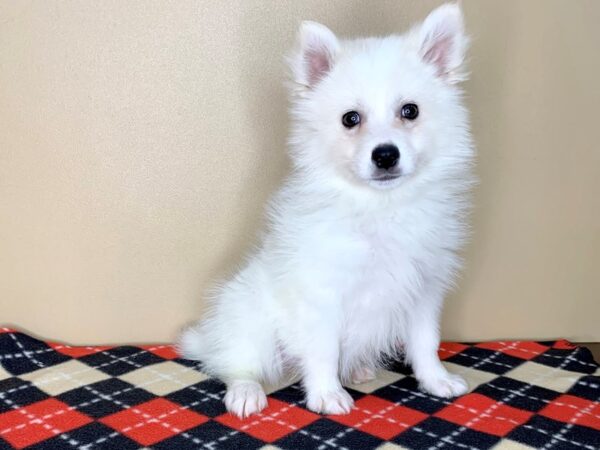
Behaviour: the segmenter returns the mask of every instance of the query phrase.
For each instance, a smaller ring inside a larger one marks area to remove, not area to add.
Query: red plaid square
[[[254,415],[242,420],[232,414],[226,413],[214,419],[222,424],[245,433],[269,443],[273,442],[317,420],[320,416],[306,410],[272,398],[268,398],[268,406],[261,413]]]
[[[439,359],[443,360],[447,359],[461,352],[470,347],[459,343],[446,342],[442,342],[438,351]]]
[[[172,360],[179,357],[173,345],[154,345],[152,346],[147,345],[139,347],[158,356],[164,359]]]
[[[573,344],[567,340],[563,339],[559,340],[557,340],[552,346],[552,348],[556,349],[571,350],[576,348],[577,346]]]
[[[404,406],[393,403],[371,395],[368,395],[355,402],[354,408],[348,415],[336,415],[328,416],[329,419],[353,428],[359,429],[372,435],[387,440],[393,438],[410,427],[424,420],[428,415]]]
[[[595,429],[600,430],[600,403],[592,401],[566,394],[555,399],[537,414],[563,422],[587,426]]]
[[[70,409],[68,405],[53,398],[50,398],[0,415],[0,436],[7,441],[14,447],[20,449],[44,440],[59,434],[79,427],[91,422],[91,418],[74,410]]]
[[[67,345],[56,343],[49,342],[48,345],[58,352],[62,354],[76,358],[96,353],[112,348],[111,346],[98,346],[76,347],[72,347]]]
[[[529,342],[525,341],[523,342],[488,342],[477,344],[476,347],[483,348],[495,351],[499,351],[505,354],[527,360],[532,359],[549,349],[549,347],[543,345],[535,342]]]
[[[145,446],[151,445],[208,421],[206,417],[162,398],[158,398],[103,418],[98,420],[139,443]]]
[[[534,413],[512,407],[496,401],[480,394],[472,393],[459,398],[454,402],[436,413],[435,416],[456,424],[475,430],[498,436],[505,436],[516,427],[526,422]]]

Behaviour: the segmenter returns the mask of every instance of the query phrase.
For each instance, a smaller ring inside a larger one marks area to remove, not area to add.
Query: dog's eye
[[[412,103],[408,103],[404,105],[403,105],[401,109],[401,117],[408,120],[414,120],[418,117],[419,113],[419,110],[417,105]]]
[[[354,127],[359,124],[360,124],[361,120],[360,114],[355,111],[351,111],[346,113],[342,116],[342,123],[346,128],[350,129]]]

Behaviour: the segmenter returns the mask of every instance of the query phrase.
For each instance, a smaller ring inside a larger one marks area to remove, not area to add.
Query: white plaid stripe
[[[46,420],[52,417],[74,410],[78,410],[98,402],[105,400],[110,401],[120,406],[112,397],[115,397],[120,395],[152,384],[161,380],[159,379],[152,379],[147,382],[112,392],[109,394],[100,393],[89,386],[77,381],[75,382],[79,383],[79,387],[88,390],[96,396],[91,400],[59,410],[55,411],[40,418],[33,420],[28,423],[17,426],[21,428],[30,424],[34,423],[39,419]],[[188,406],[194,406],[202,402],[210,400],[210,399],[221,400],[221,396],[226,391],[222,390],[219,394],[214,394],[194,386],[186,386],[186,388],[199,393],[205,397],[200,401]],[[173,376],[193,369],[182,365],[182,370],[173,374]],[[6,431],[4,430],[0,431],[0,435]],[[0,397],[3,395],[0,392]]]
[[[562,436],[570,429],[568,425],[572,428],[578,419],[584,415],[590,415],[595,418],[599,418],[599,416],[591,412],[592,406],[578,411],[568,423],[560,431],[552,435],[552,445],[546,444],[550,448],[559,442],[568,442],[576,446],[580,446],[587,449],[593,449],[588,445],[566,439]],[[494,385],[492,382],[486,384],[493,388],[510,393],[505,398],[497,403],[502,403],[513,398],[515,394],[544,402],[545,403],[551,403],[560,406],[567,406],[571,408],[577,409],[576,406],[559,402],[554,402],[526,394],[526,391],[533,387],[529,383],[523,388],[514,391]],[[49,351],[53,350],[52,348],[41,351],[27,351],[21,342],[20,343],[13,333],[10,337],[14,340],[21,351],[16,357],[27,357],[31,362],[39,367],[46,367],[47,365],[36,359],[35,356],[43,353],[47,350]],[[95,367],[97,368],[109,366],[120,361],[124,362],[138,368],[142,368],[147,369],[151,367],[139,364],[129,359],[134,358],[149,350],[141,350],[143,351],[122,357],[118,357],[109,353],[105,353],[113,360]],[[285,411],[286,407],[282,409],[249,424],[244,427],[244,430],[251,426],[270,420],[276,420],[281,426],[288,426],[292,429],[304,434],[311,435],[304,430],[299,430],[293,425],[273,418]],[[458,447],[476,450],[474,447],[467,446],[463,444],[457,443],[452,440],[452,436],[455,432],[447,436],[441,437],[421,429],[416,429],[419,428],[414,426],[409,428],[418,432],[423,432],[434,438],[441,439],[441,445],[432,448],[441,448],[446,444],[442,442],[450,440],[450,442],[445,442]],[[513,368],[513,366],[492,360],[500,353],[504,350],[512,348],[509,346],[493,353],[493,354],[486,358],[480,358],[469,355],[464,355],[479,362],[470,367],[478,367],[486,363],[497,364],[504,367]],[[318,448],[325,448],[329,447],[338,448],[344,448],[337,445],[335,441],[347,434],[348,429],[337,435],[332,439],[314,435],[312,438],[323,443]],[[553,374],[555,371],[563,369],[568,362],[571,361],[584,365],[597,367],[587,362],[579,360],[576,356],[578,353],[578,349],[571,354],[565,359],[560,366],[556,367],[547,366],[550,374]],[[157,377],[147,382],[149,384],[157,382],[161,380],[168,379],[176,383],[179,381],[182,387],[190,388],[194,391],[193,386],[189,386],[173,377],[177,374],[168,374],[149,370]],[[226,440],[239,432],[237,430],[233,430],[228,437],[222,437],[214,441],[201,444],[206,448],[212,448],[216,445]],[[176,408],[158,417],[161,419],[177,411],[188,408],[195,405],[200,401],[205,401],[210,398],[206,397],[201,400],[192,403],[188,405]],[[474,423],[482,417],[490,416],[488,413],[495,408],[493,406],[484,411],[476,411],[472,408],[467,408],[473,413],[479,413],[479,416],[470,422]],[[381,411],[373,413],[364,409],[362,411],[373,416],[362,421],[365,425],[377,415],[385,413],[387,408]],[[102,400],[102,398],[94,398],[94,399],[81,405],[76,405],[68,409],[74,409],[93,402]],[[598,388],[598,384],[579,381],[582,385],[594,388]],[[541,430],[525,425],[521,425],[526,428],[530,428],[543,434],[550,435],[545,430]],[[53,415],[61,413],[59,412],[39,418],[34,418],[42,422]],[[29,387],[28,385],[11,389],[10,391],[5,392],[5,394]],[[217,395],[210,393],[204,393],[214,398],[220,399],[222,392]],[[124,392],[128,390],[133,390],[144,385],[139,385],[120,390]],[[135,424],[130,427],[142,426],[150,420],[146,417],[141,423],[143,425]],[[412,391],[406,390],[414,398],[419,394]],[[170,423],[160,421],[162,426],[170,427]],[[183,371],[192,370],[197,369],[183,366]],[[464,407],[461,405],[457,405],[450,402],[442,402],[446,404],[452,404],[456,407]],[[124,407],[133,411],[133,408],[121,402]],[[494,419],[502,420],[506,419],[511,420],[511,419],[494,416]],[[107,395],[111,397],[115,395],[120,391],[117,391]],[[562,358],[558,355],[545,355],[557,358]],[[189,437],[198,440],[187,433],[179,433],[179,435],[188,434]],[[81,372],[95,369],[94,367],[90,367]],[[81,447],[87,449],[94,443]],[[517,347],[519,351],[526,351],[528,350]],[[362,423],[357,425],[357,429],[364,424]],[[546,374],[544,377],[537,377],[544,378],[552,375]],[[95,395],[106,395],[96,392]],[[429,399],[439,400],[430,396]],[[109,439],[106,435],[102,440]],[[0,398],[5,398],[0,392]],[[6,397],[5,402],[11,402]],[[109,400],[115,402],[115,399],[110,398]],[[69,436],[65,433],[64,434],[68,440]],[[403,424],[399,422],[400,425],[407,426],[407,424]],[[49,424],[44,424],[45,427],[50,426]],[[408,401],[408,399],[403,399],[403,402]],[[399,388],[392,385],[391,388]],[[176,432],[176,426],[172,431]],[[115,431],[114,435],[120,434]],[[461,433],[460,428],[457,435]],[[75,442],[70,445],[77,445]],[[63,434],[60,438],[64,439]],[[5,359],[10,359],[10,355],[9,357]],[[81,386],[85,389],[87,387]],[[17,409],[21,407],[16,406]],[[390,418],[391,422],[394,420]],[[400,405],[402,402],[398,402]],[[515,424],[517,423],[513,420]]]
[[[443,404],[447,406],[452,406],[469,412],[475,414],[481,414],[491,418],[497,419],[503,421],[507,421],[516,425],[520,423],[511,418],[507,417],[499,416],[495,415],[485,414],[485,410],[479,410],[475,408],[452,402],[440,397],[431,396],[427,394],[421,393],[415,393],[413,397],[421,396],[422,397]],[[395,386],[390,386],[395,389],[404,391],[408,393],[412,393],[413,391]],[[398,402],[399,405],[402,402]]]
[[[73,372],[69,375],[73,376],[82,375],[88,372],[106,367],[121,362],[125,362],[138,368],[150,366],[142,366],[131,361],[129,361],[129,358],[135,358],[148,352],[148,351],[164,347],[165,346],[158,346],[154,347],[151,347],[147,350],[142,349],[138,352],[130,355],[119,357],[107,353],[111,348],[97,353],[104,353],[111,357],[112,360],[98,365],[94,367],[87,365],[87,368]],[[4,392],[7,394],[11,394],[17,391],[28,389],[35,386],[42,387],[48,383],[53,383],[64,379],[63,374],[59,374],[55,377],[48,377],[34,385],[28,383]],[[31,357],[32,356],[26,356],[35,364],[42,368],[51,367],[53,366],[47,366]],[[20,348],[25,349],[18,340],[13,333],[10,333],[11,338],[15,340]],[[199,364],[188,370],[196,370],[201,366]],[[24,351],[24,354],[28,355],[28,351]]]
[[[68,411],[81,408],[96,401],[108,400],[124,408],[129,408],[134,412],[143,414],[142,412],[133,408],[128,405],[113,398],[116,393],[104,394],[73,378],[73,375],[80,374],[97,368],[90,367],[70,374],[62,373],[58,376],[44,381],[47,382],[60,380],[66,377],[81,387],[93,393],[96,397],[91,401],[56,411],[41,418],[31,414],[27,415],[30,420],[29,424],[41,421],[43,422],[51,417],[62,414]],[[147,351],[143,350],[137,353],[123,357],[118,357],[108,354],[112,358],[111,362],[100,365],[105,366],[121,361],[131,364],[137,367],[144,367],[127,359],[131,357],[141,355]],[[28,358],[35,364],[43,368],[44,365],[28,354],[28,353],[12,332],[10,335]],[[5,396],[18,390],[30,387],[29,383],[0,394],[0,398],[10,405],[15,402],[13,402]],[[157,382],[164,378],[163,374],[156,372],[154,373],[160,377],[148,381],[147,383],[122,390],[121,393]],[[94,443],[83,446],[86,448],[94,444],[98,444],[110,438],[118,436],[119,432],[114,432],[108,437],[101,438]],[[183,386],[201,392],[207,396],[201,401],[205,401],[214,395],[192,386],[187,386],[182,383]],[[67,433],[63,433],[59,436],[73,445],[79,445],[79,442],[71,439]],[[183,366],[180,372],[184,372],[195,369]],[[53,434],[59,434],[60,430],[52,429]],[[8,432],[12,430],[9,429],[0,431],[0,434]],[[48,424],[43,424],[45,428],[50,427]],[[17,406],[12,409],[17,409],[21,406]],[[196,404],[192,404],[186,407],[194,406]],[[169,376],[170,380],[175,380]]]
[[[102,368],[121,362],[129,358],[136,357],[146,353],[145,349],[140,351],[140,352],[125,356],[121,357],[114,357],[115,359],[111,361],[93,367],[86,364],[86,368],[75,372],[71,373],[72,376],[77,375],[83,374],[93,370]],[[42,382],[40,382],[38,386],[42,386],[46,383],[50,383],[54,382],[59,381],[63,378],[62,374],[55,377],[49,377]],[[24,385],[18,388],[14,388],[6,392],[11,393],[17,390],[24,389],[30,387],[29,385]],[[39,367],[45,368],[49,368],[54,366],[43,365]]]
[[[59,376],[55,377],[49,377],[37,383],[37,386],[43,386],[47,383],[50,383],[62,380],[64,378],[64,374],[60,374]],[[36,386],[28,383],[15,388],[12,388],[4,392],[4,394],[12,394],[18,391],[28,389]],[[89,367],[83,370],[72,372],[69,376],[80,375],[89,371],[95,369],[94,367]],[[200,364],[192,367],[182,366],[181,374],[182,373],[200,368]],[[137,387],[141,387],[160,381],[158,378],[142,384],[137,385]],[[105,366],[115,363],[119,361],[113,361],[106,363],[102,364],[101,366]],[[128,357],[122,357],[117,359],[120,361]],[[143,353],[143,352],[134,354],[137,355]],[[185,387],[191,387],[189,386],[185,385]],[[82,386],[80,383],[80,387]]]
[[[39,417],[32,413],[28,413],[26,408],[7,398],[8,392],[0,392],[0,397],[11,409],[16,410],[30,419],[30,423],[38,423],[55,435],[58,435],[60,439],[64,440],[70,445],[74,447],[80,444],[77,440],[71,438],[69,434],[60,430],[45,422],[49,418],[45,416]],[[40,367],[45,367],[45,365],[34,358],[25,349],[20,341],[16,337],[14,333],[8,333],[22,351],[24,355],[34,363]],[[0,434],[7,434],[11,428],[0,431]]]
[[[578,381],[578,384],[585,386],[590,387],[594,389],[598,389],[600,388],[600,384],[593,383],[589,383],[583,380],[579,380],[581,381]]]
[[[420,392],[416,392],[403,388],[391,385],[390,387],[409,393],[410,395],[375,413],[363,408],[363,409],[354,406],[354,408],[372,416],[346,429],[344,435],[358,429],[376,418],[381,418],[395,425],[401,425],[409,429],[436,439],[441,441],[445,440],[448,443],[458,447],[473,450],[479,449],[454,441],[448,436],[442,436],[432,432],[423,429],[417,425],[411,426],[407,424],[388,417],[384,417],[384,414],[394,408],[410,401],[418,397],[426,398],[447,405],[452,405],[476,414],[481,412],[473,408],[451,402],[439,397],[434,397]],[[489,417],[495,417],[493,419],[504,420],[519,426],[519,422],[507,417],[486,415]],[[339,435],[335,437],[340,439],[343,435]]]
[[[561,402],[560,401],[544,399],[536,396],[526,394],[522,392],[515,391],[495,385],[494,383],[490,382],[485,385],[494,389],[505,392],[511,392],[516,393],[517,396],[524,397],[535,401],[539,401],[547,404],[551,404],[563,407],[568,407],[580,411],[582,415],[586,414],[598,419],[600,419],[600,415],[593,414],[591,411],[581,410],[575,405]],[[578,383],[583,384],[583,381]]]
[[[453,403],[437,397],[433,397],[419,392],[412,391],[392,385],[389,386],[393,388],[397,388],[410,394],[412,394],[375,413],[363,408],[362,410],[354,405],[354,408],[372,416],[350,427],[346,427],[346,429],[326,441],[327,446],[322,445],[317,449],[324,450],[328,446],[336,448],[344,449],[346,448],[336,445],[336,441],[353,432],[360,429],[364,425],[376,418],[382,418],[396,425],[401,425],[409,429],[436,439],[440,440],[449,438],[423,429],[415,425],[411,426],[405,423],[397,421],[391,418],[385,418],[383,414],[397,406],[402,405],[420,396],[426,398],[432,399],[448,405]],[[472,450],[479,450],[479,449],[460,443],[449,440],[449,443],[461,448]],[[505,420],[513,420],[507,418]],[[294,388],[298,389],[295,385]]]
[[[12,359],[27,358],[31,355],[37,355],[52,352],[60,348],[64,348],[64,346],[58,346],[54,348],[51,347],[43,349],[33,350],[29,350],[25,352],[11,353],[4,354],[0,355],[0,361]]]
[[[161,420],[166,417],[188,409],[210,399],[209,395],[203,398],[186,405],[178,406],[158,416],[155,416],[145,413],[139,409],[119,400],[113,398],[114,394],[105,394],[95,390],[86,385],[82,387],[105,400],[110,401],[126,410],[133,412],[144,419],[135,424],[119,430],[102,437],[93,442],[81,447],[82,450],[86,450],[92,447],[129,431],[133,429],[141,427],[147,424],[156,422],[174,433],[186,437],[190,436],[168,422]]]
[[[157,396],[165,396],[186,387],[208,380],[210,378],[202,372],[195,370],[180,371],[181,365],[171,361],[166,361],[153,365],[153,370],[147,370],[147,368],[138,369],[118,377],[117,378],[133,385],[139,385],[145,383],[150,378],[156,382],[145,386],[146,390]],[[160,377],[156,377],[156,371],[163,375]]]
[[[338,445],[335,442],[336,438],[325,438],[316,434],[308,432],[304,429],[299,429],[294,425],[288,424],[280,420],[277,422],[281,425],[286,426],[299,433],[305,436],[307,436],[316,441],[322,443],[318,448],[320,449],[327,448],[335,448],[341,450],[351,450],[346,447]],[[307,401],[303,400],[298,403],[290,403],[276,412],[266,416],[261,413],[257,414],[258,417],[266,417],[266,420],[270,420],[270,417],[275,417],[295,406],[303,405]],[[298,390],[302,390],[297,383],[289,387]],[[259,420],[251,423],[250,426],[257,425],[265,420]],[[244,426],[241,430],[247,430],[249,426]]]
[[[540,353],[517,346],[513,348],[521,352],[530,353],[538,356],[543,355],[546,357],[557,359],[563,359],[563,355],[553,355],[546,352],[549,350],[553,350],[552,346],[547,348],[549,349]],[[465,349],[457,350],[452,350],[444,347],[444,343],[441,344],[439,349],[452,355],[462,354],[460,355],[466,357],[476,360],[480,360],[482,359],[472,355],[462,353]],[[570,360],[585,366],[597,368],[597,364],[587,362],[577,358],[573,358]],[[497,343],[505,346],[503,350],[511,348],[511,345],[520,343],[520,341],[499,341]],[[491,362],[493,364],[505,367],[515,368],[512,366],[497,362]],[[480,348],[492,351],[491,349],[483,347],[478,347],[474,346],[474,348]],[[515,358],[520,359],[516,355]],[[508,354],[507,354],[509,356],[513,356]]]
[[[23,407],[7,397],[6,393],[0,392],[0,399],[13,410],[17,411],[27,417],[31,421],[28,423],[38,423],[43,427],[48,430],[54,435],[58,435],[63,440],[73,447],[77,446],[81,443],[70,437],[68,433],[62,431],[45,422],[48,418],[36,416],[35,414],[27,412],[26,407]],[[15,427],[10,427],[0,431],[0,435],[8,434],[20,426]]]
[[[43,421],[49,418],[64,413],[68,410],[77,409],[72,405],[71,407],[60,410],[45,416],[43,419],[32,414],[28,414],[24,408],[18,411],[25,414],[30,420],[29,424],[41,422],[44,428],[49,429],[54,435],[60,435],[61,439],[65,440],[74,446],[80,446],[79,442],[69,437],[68,433],[63,433]],[[102,393],[92,388],[88,385],[84,385],[78,380],[73,379],[71,374],[62,373],[61,375],[77,383],[84,389],[94,394],[98,400],[108,400],[120,406],[124,409],[128,409],[134,412],[152,420],[153,417],[125,403],[115,399],[109,394]],[[119,432],[115,432],[106,437],[102,437],[95,442],[77,448],[87,449],[94,445],[121,434]],[[5,397],[4,393],[0,393],[1,398],[14,409],[18,409],[19,406],[14,407],[15,403]],[[173,432],[178,433],[182,430],[173,427]],[[7,433],[12,430],[9,429],[1,431],[0,434]],[[163,426],[169,424],[161,422]],[[146,423],[145,420],[142,425]],[[18,345],[23,348],[19,343]],[[19,341],[15,339],[17,343]]]
[[[435,397],[422,393],[409,390],[398,386],[390,385],[390,388],[413,394],[413,398],[417,396],[423,397],[444,404],[448,406],[451,405],[458,408],[463,409],[475,414],[480,414],[485,417],[492,417],[499,420],[508,420],[515,424],[514,419],[507,418],[500,416],[493,416],[486,414],[485,410],[481,411],[474,408],[451,402],[439,397]],[[518,395],[526,397],[535,400],[539,400],[549,404],[551,403],[555,405],[566,406],[576,409],[578,409],[576,406],[560,402],[547,400],[533,396],[528,396],[519,391]],[[519,426],[529,429],[534,430],[540,433],[548,435],[551,434],[544,430],[538,429],[529,425],[524,424]],[[505,388],[489,385],[488,385],[500,390],[508,392],[517,392]],[[572,441],[567,441],[586,448],[586,444],[579,443],[575,443]],[[590,414],[590,411],[582,411],[582,414]],[[412,427],[411,430],[420,431],[416,429],[418,427]],[[595,417],[599,417],[594,415],[593,415]]]
[[[383,416],[390,411],[398,405],[396,404],[387,407],[375,413],[372,412],[366,409],[354,408],[371,415],[370,416],[352,427],[358,429],[362,426],[365,425],[374,419],[384,419],[388,422],[394,425],[400,425],[408,429],[412,429],[416,431],[438,439],[443,439],[447,436],[441,436],[436,434],[429,431],[426,431],[419,427],[414,425],[412,426],[403,422],[398,421],[394,419]],[[474,448],[461,443],[450,441],[450,443],[459,447],[472,449]]]
[[[25,349],[23,345],[18,339],[14,333],[9,333],[9,335],[13,341],[14,341],[21,351],[23,355],[33,363],[39,367],[43,368],[47,366],[43,363],[34,358],[31,354],[32,352]]]
[[[20,375],[21,379],[32,383],[46,393],[52,396],[56,396],[70,390],[78,387],[84,384],[90,384],[107,379],[111,378],[110,375],[98,370],[88,371],[86,365],[77,360],[71,359],[54,366],[50,366]],[[46,382],[50,378],[55,379],[60,378],[55,382]]]
[[[563,359],[563,355],[553,355],[548,353],[547,350],[540,352],[533,351],[519,346],[520,341],[498,341],[497,343],[506,347],[507,348],[514,348],[520,352],[532,354],[536,356],[543,355],[546,357],[557,359]],[[575,358],[571,360],[583,365],[590,367],[596,367],[598,365],[584,361]],[[548,347],[548,350],[553,350],[553,347]]]
[[[175,414],[176,412],[185,410],[214,398],[221,399],[214,394],[205,391],[201,389],[190,386],[188,388],[204,394],[204,397],[187,405],[183,405],[173,409],[168,412],[156,417],[144,413],[138,410],[134,411],[132,407],[128,406],[125,408],[131,408],[131,410],[142,415],[146,419],[119,431],[116,431],[100,438],[93,442],[81,447],[82,450],[86,450],[115,437],[119,436],[123,432],[136,428],[138,428],[152,421],[151,419],[156,419],[160,421],[160,419],[169,415]],[[201,441],[185,432],[178,432],[178,434],[190,439],[196,444],[200,444]],[[116,404],[117,404],[115,400],[111,398],[103,398]],[[137,388],[135,385],[134,387],[123,390],[121,392]],[[97,398],[92,401],[98,401],[102,400],[101,398]],[[117,395],[116,393],[112,393],[109,397]],[[121,402],[121,405],[126,405],[125,403]],[[224,394],[223,390],[220,394]],[[162,422],[161,425],[165,426]]]
[[[573,353],[569,354],[559,366],[555,367],[550,367],[547,373],[543,376],[531,381],[531,384],[526,384],[521,388],[515,391],[512,391],[501,400],[496,402],[491,406],[468,422],[463,426],[451,433],[449,437],[456,437],[472,427],[472,425],[481,420],[484,416],[484,414],[489,414],[499,406],[510,400],[516,396],[516,392],[524,392],[530,389],[534,386],[534,382],[539,380],[539,379],[551,377],[554,373],[563,368],[571,361],[570,357],[575,355],[580,349],[576,348]],[[582,447],[588,450],[598,450],[588,445],[563,438],[556,433],[552,436],[557,439],[578,446]],[[428,450],[434,450],[439,449],[445,446],[446,442],[442,440],[436,445],[429,448]],[[510,349],[510,346],[498,350],[494,354]],[[537,431],[538,429],[534,427],[523,425],[524,427],[528,427]],[[489,357],[484,359],[490,359],[493,355]]]
[[[337,434],[332,440],[335,441],[341,438],[359,428],[367,423],[373,419],[366,419],[361,422],[351,427],[347,427],[344,431]],[[375,414],[379,416],[385,411],[390,408],[401,405],[416,398],[418,396],[411,391],[406,390],[413,395],[411,395],[401,400],[394,403],[393,406],[384,409]],[[352,408],[355,409],[360,410],[368,414],[374,414],[369,411],[365,409],[361,409],[355,406]],[[407,424],[399,423],[404,426],[408,426]]]
[[[16,403],[2,396],[0,392],[0,397],[11,409],[15,410],[24,415],[29,419],[30,419],[29,424],[38,423],[53,434],[68,442],[70,445],[75,446],[79,445],[79,442],[69,437],[67,433],[60,430],[45,422],[46,416],[39,417],[32,413],[27,412],[26,407],[22,407]],[[23,427],[19,425],[20,426],[6,428],[0,431],[0,436],[4,435]]]
[[[551,440],[544,446],[544,449],[549,449],[555,446],[557,443],[567,441],[567,442],[572,442],[566,439],[562,439],[565,434],[570,430],[583,415],[587,414],[591,414],[591,409],[595,407],[598,401],[600,401],[600,397],[598,397],[595,402],[590,403],[587,407],[580,410],[575,413],[568,423],[563,426],[558,432],[553,435]]]

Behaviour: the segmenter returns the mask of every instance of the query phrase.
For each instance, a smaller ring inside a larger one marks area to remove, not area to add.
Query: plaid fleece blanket
[[[223,384],[206,376],[197,362],[180,359],[171,345],[76,347],[38,340],[17,331],[0,327],[0,449],[141,449],[323,449],[425,449],[438,450],[461,449],[551,449],[600,450],[600,370],[588,350],[563,341],[549,342],[495,342],[472,344],[444,343],[438,352],[448,369],[465,377],[471,389],[470,393],[455,399],[442,399],[420,392],[409,368],[399,363],[392,364],[372,382],[348,387],[356,405],[350,415],[322,416],[306,410],[300,386],[292,385],[269,393],[268,409],[243,421],[225,412],[221,399],[224,393]]]

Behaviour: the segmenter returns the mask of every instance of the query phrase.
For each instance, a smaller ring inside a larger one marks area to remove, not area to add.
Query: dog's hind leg
[[[265,392],[260,382],[268,382],[278,378],[281,367],[275,349],[275,338],[266,326],[257,323],[245,322],[242,329],[235,330],[219,356],[222,362],[219,378],[225,382],[227,389],[224,399],[226,409],[231,413],[241,418],[260,412],[267,406],[267,400]]]
[[[275,339],[268,327],[259,320],[225,321],[218,320],[202,324],[185,332],[180,341],[180,350],[186,358],[201,360],[204,364],[204,371],[222,380],[227,386],[224,402],[227,410],[241,418],[259,412],[267,406],[267,399],[263,389],[259,383],[263,381],[269,382],[278,378],[281,365],[274,347]],[[227,329],[221,328],[222,323],[228,323]]]
[[[224,400],[227,410],[242,418],[264,409],[267,404],[266,396],[260,382],[272,383],[279,380],[282,370],[282,365],[277,346],[275,320],[272,315],[270,290],[260,265],[254,264],[249,266],[218,292],[212,303],[209,311],[202,321],[184,332],[180,338],[179,349],[184,357],[203,361],[203,369],[209,374],[217,377],[226,384],[227,390]]]
[[[224,400],[224,404],[229,412],[241,418],[247,417],[252,414],[258,413],[267,406],[267,398],[262,386],[257,381],[238,379],[227,382],[227,391]]]

